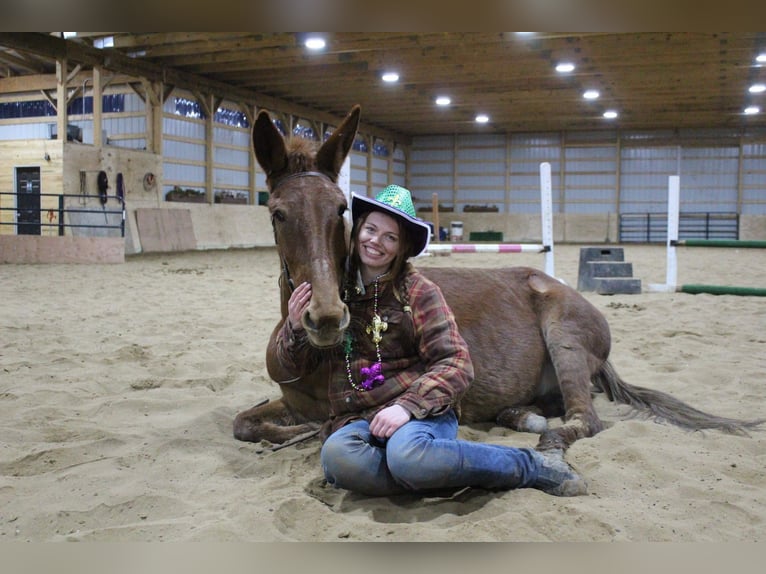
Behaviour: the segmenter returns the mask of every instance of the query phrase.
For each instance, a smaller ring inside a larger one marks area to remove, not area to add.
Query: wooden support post
[[[56,71],[57,93],[56,101],[57,119],[57,138],[63,142],[67,142],[67,126],[68,122],[67,113],[67,59],[61,59],[56,61]]]
[[[93,93],[92,97],[93,101],[93,143],[96,148],[101,147],[107,143],[103,139],[103,124],[102,120],[103,112],[102,72],[101,67],[94,66],[92,73],[93,75]]]

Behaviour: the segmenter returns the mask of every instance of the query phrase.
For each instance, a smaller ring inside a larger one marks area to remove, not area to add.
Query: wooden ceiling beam
[[[270,96],[193,74],[132,58],[112,49],[101,50],[75,42],[68,41],[41,33],[16,33],[0,32],[0,46],[8,46],[52,59],[79,63],[89,67],[97,67],[152,81],[157,81],[187,89],[204,93],[214,93],[225,98],[246,101],[265,108],[283,110],[287,113],[316,118],[320,121],[337,124],[340,120],[334,115]],[[362,124],[359,129],[376,132],[380,137],[388,137],[404,143],[410,142],[407,135]]]
[[[26,57],[22,55],[15,55],[8,52],[0,50],[0,61],[1,61],[11,66],[25,70],[34,74],[39,73],[43,73],[47,71],[45,65],[38,60]]]

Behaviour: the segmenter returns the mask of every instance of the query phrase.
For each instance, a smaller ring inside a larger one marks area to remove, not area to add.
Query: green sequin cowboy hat
[[[412,244],[409,256],[418,256],[426,250],[429,244],[431,229],[429,225],[421,219],[417,218],[410,191],[403,187],[393,184],[388,186],[378,193],[374,199],[352,192],[351,209],[352,218],[354,225],[360,216],[370,211],[380,211],[392,216],[407,228],[411,238]]]

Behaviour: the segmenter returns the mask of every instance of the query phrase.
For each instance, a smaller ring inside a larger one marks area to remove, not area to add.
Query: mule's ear
[[[340,125],[324,143],[320,148],[316,156],[317,167],[321,171],[332,174],[335,180],[342,167],[343,163],[353,144],[358,128],[360,119],[361,109],[360,105],[355,105]]]
[[[287,167],[287,156],[285,142],[282,135],[273,123],[269,115],[266,111],[261,111],[258,115],[253,130],[253,142],[256,159],[268,177],[272,174]]]

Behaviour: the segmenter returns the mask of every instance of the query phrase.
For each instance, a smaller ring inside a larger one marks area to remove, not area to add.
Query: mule
[[[574,289],[535,268],[519,266],[499,269],[425,268],[420,270],[439,285],[454,313],[473,360],[476,377],[460,404],[461,424],[490,422],[520,431],[540,433],[537,449],[565,449],[578,439],[592,436],[604,429],[593,404],[591,392],[603,392],[610,399],[687,429],[715,429],[742,434],[765,420],[745,421],[721,417],[700,411],[666,393],[628,384],[618,376],[609,359],[611,341],[609,325],[601,312]],[[256,158],[266,174],[270,196],[268,202],[281,269],[280,278],[281,318],[275,326],[265,354],[269,376],[280,385],[282,399],[257,405],[236,415],[233,433],[238,440],[283,444],[314,433],[329,418],[328,385],[330,361],[340,360],[337,351],[349,322],[349,312],[339,294],[350,233],[344,215],[349,206],[336,180],[353,142],[359,125],[360,107],[356,105],[322,146],[299,139],[285,140],[264,110],[258,115],[252,132]],[[294,286],[305,280],[311,283],[313,296],[301,322],[312,346],[328,349],[328,360],[314,372],[297,380],[281,370],[274,353],[275,336],[287,317],[287,303]],[[552,417],[564,417],[561,425],[551,428],[546,421]]]

